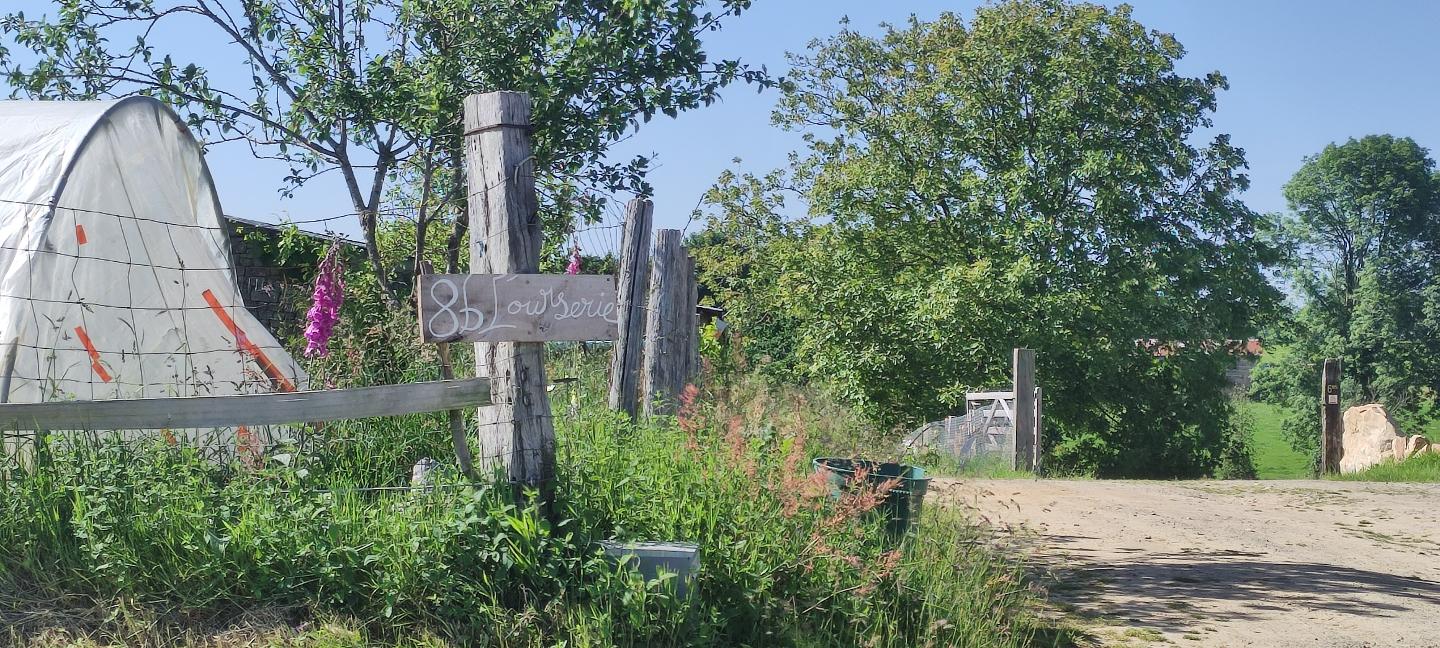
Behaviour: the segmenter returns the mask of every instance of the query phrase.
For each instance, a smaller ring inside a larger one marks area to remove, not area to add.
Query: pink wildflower
[[[307,357],[325,356],[329,354],[328,342],[339,319],[339,311],[344,299],[343,261],[340,255],[339,241],[335,241],[319,264],[315,287],[312,297],[313,303],[307,314],[307,326],[304,332],[307,344],[304,354]]]
[[[697,387],[693,384],[687,384],[680,398],[680,404],[677,414],[677,424],[687,435],[686,448],[693,451],[699,449],[697,433],[704,425],[704,421],[700,419],[700,404],[698,400],[699,393]]]
[[[582,260],[580,246],[576,243],[572,248],[569,263],[566,268],[565,272],[569,275],[577,275],[581,270],[581,262]]]

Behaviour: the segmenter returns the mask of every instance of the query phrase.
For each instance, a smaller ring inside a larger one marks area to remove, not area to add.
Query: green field
[[[1313,476],[1310,458],[1293,450],[1281,434],[1281,425],[1282,411],[1274,405],[1246,401],[1240,407],[1253,418],[1254,425],[1254,462],[1258,479],[1305,479]]]

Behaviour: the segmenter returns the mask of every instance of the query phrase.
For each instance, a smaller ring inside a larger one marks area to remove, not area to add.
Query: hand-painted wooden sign
[[[426,342],[447,342],[466,341],[487,342],[510,341],[531,342],[561,340],[614,340],[617,335],[618,314],[616,285],[613,277],[596,275],[513,274],[507,275],[463,274],[426,274],[419,277],[419,315],[422,340]]]

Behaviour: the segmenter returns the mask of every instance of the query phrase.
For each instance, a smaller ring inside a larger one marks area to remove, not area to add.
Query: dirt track
[[[1096,644],[1141,646],[1166,641],[1179,646],[1440,647],[1440,485],[1328,482],[1324,481],[1188,482],[1016,480],[984,481],[936,480],[928,499],[970,506],[1036,557],[1046,571],[1053,601],[1081,622]]]

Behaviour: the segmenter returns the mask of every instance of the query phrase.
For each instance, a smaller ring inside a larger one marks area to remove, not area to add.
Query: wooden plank
[[[637,411],[645,325],[646,293],[650,267],[650,247],[653,206],[649,200],[635,199],[628,203],[619,263],[619,275],[617,283],[617,309],[619,318],[609,377],[608,404],[611,409],[623,411],[633,420]]]
[[[141,430],[215,428],[287,424],[383,417],[487,405],[491,402],[488,379],[477,378],[454,381],[440,381],[334,390],[303,391],[242,395],[90,401],[59,401],[43,403],[13,403],[0,405],[0,430]]]
[[[508,274],[433,274],[419,276],[419,317],[422,341],[435,343],[463,341],[480,342],[520,341],[524,342],[612,340],[616,338],[619,313],[615,278],[609,276],[593,275]]]
[[[986,411],[985,416],[980,428],[981,432],[988,435],[991,428],[992,428],[994,419],[999,412],[999,407],[1005,401],[999,400],[995,400]]]
[[[1342,367],[1340,359],[1325,359],[1322,367],[1321,398],[1321,473],[1338,474],[1340,470],[1340,461],[1343,455],[1343,427],[1340,392]]]
[[[684,373],[688,352],[681,331],[688,320],[683,313],[684,293],[688,287],[683,274],[687,267],[680,229],[660,229],[656,234],[649,289],[643,373],[642,378],[645,416],[674,414],[680,393],[684,386]]]
[[[535,184],[535,161],[530,140],[531,102],[527,94],[513,92],[498,92],[467,96],[464,105],[464,121],[471,272],[478,274],[533,274],[538,272],[542,233]],[[546,385],[543,342],[476,342],[476,376],[491,377],[493,406],[478,410],[477,468],[484,472],[499,466],[515,484],[538,486],[542,502],[550,502],[553,492],[555,437]]]
[[[1014,396],[1013,392],[1003,391],[992,391],[990,392],[972,392],[966,394],[967,401],[990,400],[1013,400]]]
[[[1014,468],[1018,470],[1034,471],[1034,451],[1036,443],[1035,416],[1035,351],[1018,347],[1014,352],[1012,365],[1014,402],[1013,415],[1016,443]]]

